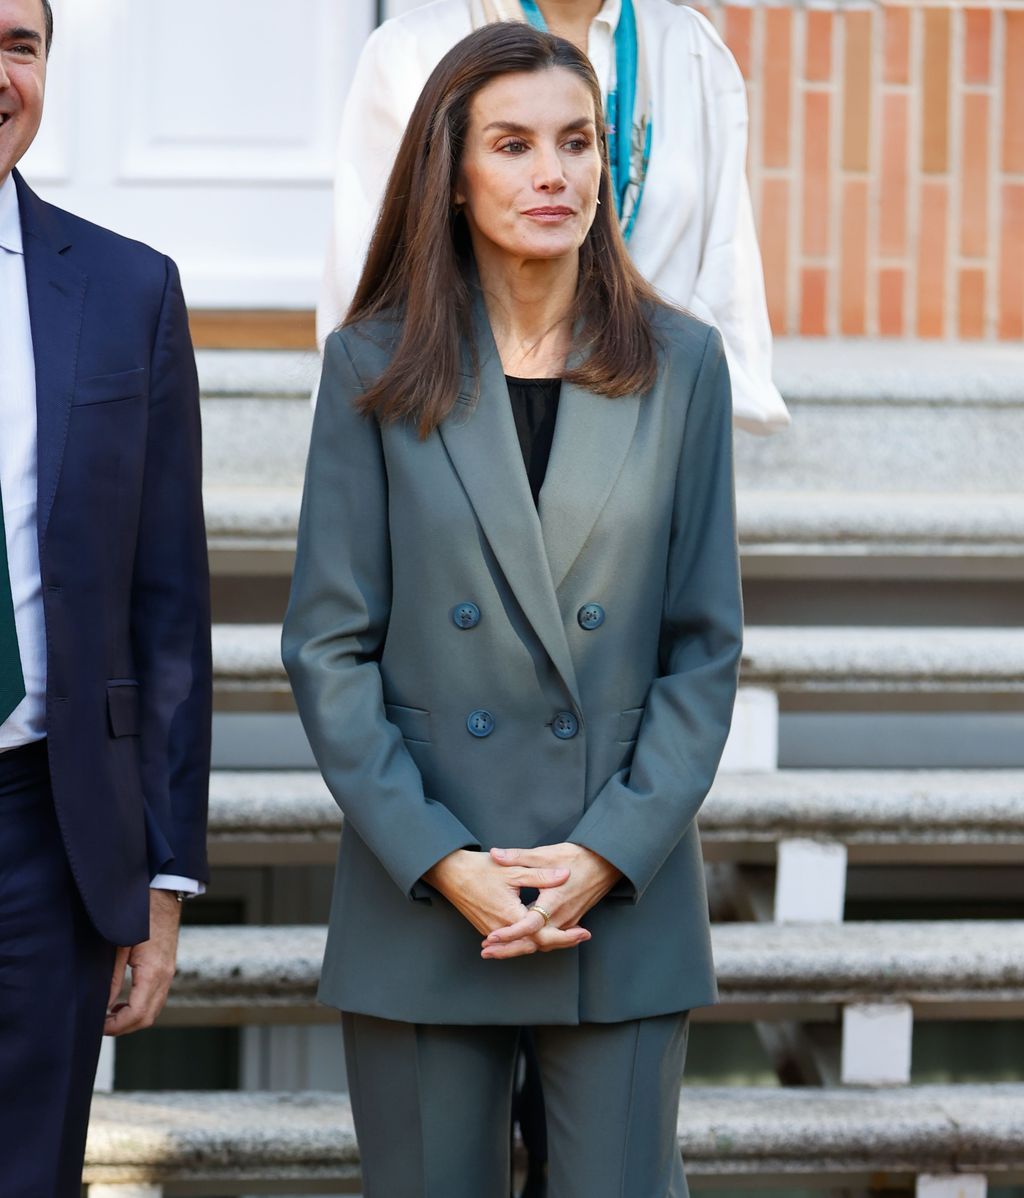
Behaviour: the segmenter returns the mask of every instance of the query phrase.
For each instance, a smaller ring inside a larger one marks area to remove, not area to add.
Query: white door
[[[323,264],[340,109],[360,50],[377,17],[377,0],[160,0],[53,0],[55,31],[43,128],[22,164],[23,173],[43,197],[82,216],[149,243],[175,258],[182,271],[187,299],[192,307],[312,308],[315,304]]]

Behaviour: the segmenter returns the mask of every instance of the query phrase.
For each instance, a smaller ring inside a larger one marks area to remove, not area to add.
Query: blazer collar
[[[578,704],[579,693],[557,592],[580,554],[620,474],[636,428],[640,399],[635,395],[613,400],[590,393],[566,380],[562,386],[553,445],[537,511],[532,499],[502,367],[481,293],[475,289],[471,337],[463,346],[463,384],[457,405],[438,431],[474,508],[485,535],[521,607]],[[473,367],[474,350],[479,373]]]
[[[38,523],[41,544],[45,537],[61,470],[77,370],[78,347],[88,278],[64,256],[72,243],[60,211],[40,200],[15,170],[23,237],[26,280],[35,367],[38,440]]]

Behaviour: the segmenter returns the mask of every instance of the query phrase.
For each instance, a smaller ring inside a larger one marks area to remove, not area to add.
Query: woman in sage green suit
[[[301,716],[324,777],[345,815],[320,997],[341,1010],[366,1198],[505,1198],[509,1182],[508,1108],[520,1029],[533,1028],[547,1100],[551,1198],[679,1198],[686,1193],[675,1133],[689,1009],[716,1001],[701,853],[694,819],[714,776],[732,716],[742,628],[733,498],[730,385],[717,331],[659,302],[628,261],[615,217],[597,81],[586,58],[569,43],[518,23],[482,28],[451,50],[428,81],[402,144],[357,295],[344,327],[329,338],[315,416],[283,651]]]

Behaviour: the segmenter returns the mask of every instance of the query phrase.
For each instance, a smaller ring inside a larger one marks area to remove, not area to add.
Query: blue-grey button
[[[472,735],[479,738],[488,737],[494,729],[495,723],[493,716],[487,710],[476,710],[470,714],[467,720],[467,728]]]
[[[479,607],[470,601],[459,604],[452,609],[451,616],[454,624],[460,629],[470,629],[476,626],[480,621],[481,615]]]
[[[580,608],[578,614],[578,622],[581,628],[588,631],[596,629],[602,625],[605,619],[605,611],[599,604],[589,603]]]
[[[557,738],[567,740],[576,736],[579,730],[579,724],[575,715],[567,710],[557,713],[552,724],[552,731]]]

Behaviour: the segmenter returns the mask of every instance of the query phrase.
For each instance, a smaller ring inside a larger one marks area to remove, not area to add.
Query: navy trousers
[[[70,871],[55,814],[44,741],[0,754],[0,1173],[0,1190],[5,1198],[80,1198],[82,1166],[92,1091],[116,949],[100,937],[89,921]]]

